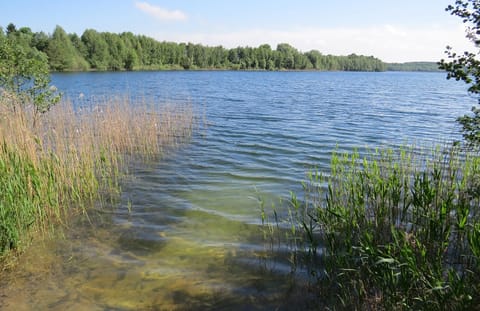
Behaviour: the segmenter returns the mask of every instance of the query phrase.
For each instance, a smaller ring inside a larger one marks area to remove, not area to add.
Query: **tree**
[[[82,42],[85,46],[86,52],[86,58],[92,68],[99,70],[107,70],[109,63],[110,56],[109,52],[109,48],[103,36],[95,30],[88,29],[84,31],[81,37]]]
[[[480,60],[476,59],[480,51],[480,1],[476,0],[457,0],[454,5],[449,5],[445,10],[453,15],[460,17],[466,25],[466,37],[474,44],[477,51],[473,52],[466,51],[461,54],[455,53],[452,47],[448,46],[445,53],[447,54],[449,61],[442,59],[439,64],[441,69],[447,70],[447,79],[455,78],[458,81],[463,81],[469,86],[468,91],[473,94],[480,94]],[[456,119],[462,126],[463,136],[469,146],[480,146],[480,107],[473,106],[472,109],[473,115],[465,115]]]
[[[55,71],[78,70],[84,70],[89,67],[86,62],[80,55],[78,51],[75,47],[67,34],[60,26],[56,26],[52,36],[48,43],[46,51],[49,59],[50,68]]]
[[[26,27],[23,27],[19,29],[18,30],[14,24],[10,23],[7,27],[7,36],[10,40],[14,41],[16,45],[22,46],[28,49],[32,46],[33,37],[33,33],[30,28]]]
[[[138,39],[133,33],[129,32],[125,32],[121,34],[120,33],[120,37],[125,46],[126,52],[124,67],[127,70],[132,70],[139,65],[139,53],[141,54],[142,51],[137,49],[138,43]]]
[[[49,37],[45,32],[38,32],[33,34],[32,42],[31,43],[32,47],[35,47],[38,51],[45,52],[47,50],[50,38]]]
[[[129,71],[132,71],[137,65],[138,61],[138,57],[135,51],[132,49],[133,50],[128,50],[124,65],[124,68]]]
[[[7,29],[7,35],[13,34],[16,33],[17,29],[16,31],[16,27],[13,23],[9,23],[11,24],[8,24]]]
[[[324,68],[321,63],[322,55],[319,51],[315,50],[311,50],[305,54],[308,58],[314,69],[320,70],[324,70]]]
[[[60,100],[60,95],[54,87],[50,86],[50,78],[47,57],[43,52],[39,52],[37,49],[20,45],[11,37],[0,35],[0,104],[4,104],[8,105],[15,111],[26,107],[32,105],[34,109],[34,125],[39,115],[47,111]]]
[[[116,71],[120,70],[125,69],[125,64],[127,56],[127,51],[124,43],[120,36],[117,34],[107,32],[102,34],[104,39],[108,46],[108,50],[111,57],[108,58],[108,62],[107,69],[109,70]]]
[[[286,43],[281,43],[277,45],[277,49],[276,49],[278,53],[277,66],[280,69],[294,69],[295,63],[295,54],[298,54],[298,52],[295,48],[290,45]]]

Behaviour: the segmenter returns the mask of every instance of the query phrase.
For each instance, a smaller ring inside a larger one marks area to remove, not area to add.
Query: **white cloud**
[[[265,29],[253,29],[230,32],[158,33],[152,35],[160,40],[200,43],[206,45],[222,45],[229,48],[240,46],[257,46],[264,43],[269,43],[274,49],[278,43],[286,42],[302,51],[306,51],[314,49],[318,50],[324,54],[345,55],[353,53],[377,57],[387,62],[426,61],[437,61],[445,57],[444,52],[446,46],[450,45],[459,51],[467,50],[472,48],[471,44],[466,40],[464,31],[462,26],[446,27],[434,26],[423,28],[416,28],[390,25],[361,28],[302,28],[286,31],[281,31]]]
[[[183,12],[179,10],[175,10],[171,11],[161,7],[152,5],[147,2],[136,2],[135,5],[138,9],[152,16],[161,21],[184,21],[188,19],[187,15]]]

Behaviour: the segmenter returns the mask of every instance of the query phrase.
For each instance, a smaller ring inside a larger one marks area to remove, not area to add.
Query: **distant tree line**
[[[0,27],[0,36],[5,36],[23,48],[37,51],[47,55],[50,71],[86,71],[90,70],[105,71],[136,70],[189,69],[222,69],[245,70],[314,70],[337,71],[386,71],[386,64],[379,59],[372,56],[364,56],[353,54],[346,56],[325,55],[316,50],[303,53],[286,43],[278,44],[275,50],[270,45],[264,44],[257,47],[240,47],[229,49],[219,46],[212,47],[199,44],[187,43],[161,42],[143,35],[135,35],[129,31],[118,34],[87,29],[80,37],[76,34],[67,34],[62,27],[57,26],[51,35],[44,32],[33,32],[27,27],[17,28],[12,22],[4,30]]]
[[[444,71],[439,68],[439,64],[436,62],[408,62],[404,63],[387,63],[386,66],[386,70],[389,71],[422,71],[427,72],[442,71]]]

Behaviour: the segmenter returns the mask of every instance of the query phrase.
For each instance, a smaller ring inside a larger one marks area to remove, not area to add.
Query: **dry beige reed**
[[[72,102],[65,101],[57,105],[34,122],[34,112],[27,107],[22,109],[13,109],[11,103],[12,99],[0,98],[0,175],[0,242],[0,256],[12,250],[19,249],[33,233],[46,232],[52,225],[63,222],[72,211],[84,211],[94,202],[100,199],[101,193],[118,191],[118,178],[124,174],[129,160],[139,158],[143,160],[156,158],[168,147],[174,146],[190,137],[195,123],[195,113],[190,105],[158,104],[152,101],[143,100],[136,102],[124,97],[108,99],[91,104],[87,107],[74,109]]]

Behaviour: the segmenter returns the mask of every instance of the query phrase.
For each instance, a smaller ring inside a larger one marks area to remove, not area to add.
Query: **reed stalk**
[[[65,101],[57,105],[33,123],[34,111],[27,109],[11,109],[9,103],[0,102],[0,259],[25,248],[35,236],[42,235],[49,231],[53,226],[64,223],[70,213],[83,213],[104,194],[119,192],[119,179],[127,173],[128,163],[134,159],[153,159],[161,155],[164,149],[175,145],[183,141],[191,135],[195,121],[194,113],[190,105],[161,105],[143,100],[139,103],[133,102],[127,98],[113,98],[92,104],[83,109],[75,108],[71,102]]]

